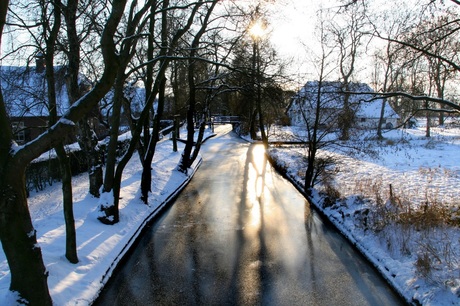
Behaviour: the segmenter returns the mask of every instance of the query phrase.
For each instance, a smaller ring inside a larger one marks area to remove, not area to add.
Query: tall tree
[[[400,61],[399,58],[402,54],[402,47],[394,43],[387,41],[382,49],[378,49],[374,55],[373,88],[379,92],[387,92],[395,89],[397,83],[397,79],[403,68],[399,65]],[[381,31],[385,31],[393,36],[399,35],[403,30],[403,26],[408,18],[408,16],[403,13],[399,14],[395,14],[384,11],[378,18],[387,21],[382,25],[383,29],[378,29]],[[388,99],[383,99],[380,112],[379,122],[377,128],[377,135],[378,139],[383,139],[383,134],[384,120],[385,110],[388,103]]]
[[[88,37],[92,31],[91,28],[95,26],[91,24],[84,29],[80,29],[81,32],[88,32],[85,34],[79,33],[77,24],[78,14],[83,14],[84,10],[90,6],[84,1],[74,0],[76,1],[67,1],[66,5],[61,3],[62,11],[65,23],[66,42],[61,43],[67,58],[67,87],[70,105],[74,103],[85,93],[84,88],[81,83],[80,69],[81,63],[81,45],[85,37]],[[99,190],[102,184],[102,163],[100,151],[98,145],[98,140],[95,131],[91,127],[89,123],[90,113],[77,123],[78,133],[78,140],[80,147],[85,154],[88,167],[89,183],[89,193],[96,197],[100,196]],[[79,4],[81,7],[79,11]]]
[[[331,114],[325,110],[330,106],[331,101],[324,99],[323,92],[328,91],[327,80],[333,71],[331,58],[333,53],[332,49],[328,47],[328,39],[322,14],[321,13],[317,31],[319,43],[321,47],[321,52],[312,60],[318,77],[318,82],[312,82],[313,86],[306,85],[305,89],[296,98],[298,101],[298,106],[301,117],[305,125],[307,133],[307,168],[305,171],[305,191],[309,195],[318,177],[324,169],[324,163],[318,162],[317,154],[319,150],[328,146],[329,142],[325,140],[334,130],[331,124]],[[295,99],[292,103],[296,103]]]
[[[339,118],[339,126],[341,130],[341,140],[348,140],[350,137],[350,130],[353,125],[355,115],[349,101],[350,97],[350,84],[355,73],[357,60],[360,54],[360,49],[365,31],[365,15],[366,7],[364,3],[362,6],[351,4],[341,8],[339,12],[345,20],[345,24],[332,22],[330,29],[334,36],[338,51],[338,68],[342,83],[342,91],[344,92],[343,109]]]
[[[238,127],[240,133],[247,134],[253,139],[258,139],[257,133],[259,130],[262,141],[267,144],[268,139],[268,125],[280,118],[274,116],[282,107],[286,103],[280,86],[286,79],[284,72],[285,63],[281,62],[269,41],[270,31],[266,19],[267,14],[262,7],[256,6],[240,13],[244,26],[239,26],[245,30],[232,45],[232,55],[231,68],[226,80],[229,104],[228,109],[230,113],[240,116],[241,122]]]
[[[126,29],[122,41],[118,58],[119,64],[117,74],[113,90],[113,98],[111,114],[110,135],[109,143],[107,149],[106,167],[105,171],[103,189],[103,194],[108,194],[112,193],[113,197],[102,197],[99,202],[101,214],[98,218],[101,222],[108,224],[113,224],[119,222],[118,200],[120,191],[121,175],[124,167],[124,163],[117,164],[118,139],[124,94],[125,83],[130,74],[126,72],[128,66],[136,52],[137,44],[141,36],[140,33],[143,29],[143,22],[145,14],[149,11],[153,1],[150,0],[136,12],[138,4],[136,0],[132,2],[130,8],[127,18]],[[133,137],[132,141],[137,140]],[[118,178],[117,172],[120,173]]]
[[[456,48],[460,26],[460,21],[455,13],[452,13],[460,3],[452,0],[448,6],[447,3],[436,1],[429,1],[419,3],[413,6],[412,11],[409,12],[413,19],[407,20],[404,24],[406,31],[406,35],[392,35],[392,33],[386,33],[380,30],[381,24],[373,24],[373,35],[386,41],[399,45],[405,52],[402,65],[406,70],[411,61],[419,65],[422,57],[433,63],[437,61],[444,64],[448,71],[457,73],[460,69],[459,59],[455,52],[438,52],[438,51],[451,48],[444,48],[438,49],[437,46],[445,46],[444,42],[453,42],[453,46]],[[451,112],[459,112],[460,108],[459,104],[455,102],[428,94],[429,90],[429,84],[426,91],[417,90],[412,92],[406,88],[415,88],[412,86],[400,86],[401,82],[398,80],[398,85],[394,90],[380,95],[387,97],[398,97],[403,100],[411,103],[420,102],[424,102],[425,106],[418,109],[419,112],[425,107],[424,111]],[[440,108],[434,109],[428,104],[433,103],[440,105]],[[399,78],[409,76],[400,74]],[[364,3],[364,1],[355,1],[358,3]],[[430,77],[425,73],[427,80]],[[416,87],[420,88],[420,83]],[[429,69],[423,69],[427,72]]]
[[[58,120],[58,114],[57,112],[58,104],[56,96],[56,84],[54,58],[54,54],[61,25],[61,5],[60,0],[56,0],[52,3],[47,3],[42,0],[40,1],[41,13],[41,22],[43,30],[43,35],[45,43],[44,53],[48,100],[48,104],[50,111],[50,126],[54,125]],[[66,248],[65,257],[72,263],[77,263],[78,261],[76,242],[76,235],[73,212],[72,185],[72,175],[71,171],[70,160],[64,147],[64,142],[62,141],[54,147],[58,157],[61,175],[63,200],[63,209],[66,228]],[[52,12],[52,17],[48,16],[48,12]],[[51,24],[51,19],[54,22]]]
[[[196,82],[195,84],[197,59],[196,58],[201,38],[204,34],[208,26],[209,20],[218,1],[210,1],[210,4],[206,12],[202,18],[201,26],[193,38],[190,48],[190,52],[188,60],[188,77],[189,99],[187,114],[187,141],[179,163],[179,170],[185,173],[191,165],[191,155],[195,140],[195,122],[194,122],[196,107]],[[202,122],[202,128],[204,128],[204,122]],[[199,150],[199,147],[195,147],[195,150]],[[200,134],[202,138],[202,130]],[[201,142],[199,138],[197,142]]]
[[[428,63],[428,72],[436,97],[442,100],[445,98],[445,93],[446,83],[453,80],[458,72],[439,58],[443,57],[453,61],[458,61],[460,52],[457,36],[450,35],[451,31],[456,31],[460,25],[460,20],[458,15],[453,13],[447,12],[446,15],[438,17],[428,21],[428,31],[425,30],[422,35],[418,35],[419,39],[418,43],[423,41],[425,45],[429,45],[430,50],[436,57],[426,56]],[[439,106],[439,124],[444,125],[444,112],[442,109],[442,105]],[[437,31],[433,31],[430,29],[438,29]],[[452,20],[457,20],[456,22],[452,22]]]
[[[161,48],[158,51],[158,57],[153,61],[160,64],[156,72],[156,76],[152,90],[149,94],[149,97],[137,121],[136,127],[132,133],[132,138],[126,152],[120,160],[117,166],[113,177],[111,190],[105,189],[106,196],[102,197],[100,204],[100,209],[101,213],[98,218],[101,222],[109,224],[117,223],[119,219],[119,209],[118,207],[120,195],[121,181],[123,170],[132,156],[138,145],[144,127],[144,123],[150,115],[153,104],[156,97],[164,80],[166,71],[179,41],[191,28],[196,17],[197,13],[202,5],[211,1],[202,0],[198,0],[185,7],[170,5],[168,1],[164,2],[167,6],[166,11],[172,12],[189,14],[181,17],[180,23],[174,32],[167,49]]]
[[[32,160],[48,150],[49,146],[54,146],[61,142],[79,120],[96,105],[109,90],[115,78],[113,68],[117,66],[116,49],[113,39],[126,4],[126,0],[114,0],[100,39],[103,58],[104,69],[99,81],[90,92],[81,98],[52,127],[36,139],[18,148],[13,140],[4,102],[0,98],[0,125],[2,129],[0,152],[0,198],[0,239],[7,259],[11,274],[10,290],[18,292],[21,297],[33,305],[52,305],[47,284],[47,273],[42,259],[41,250],[37,242],[36,232],[33,226],[28,208],[25,186],[25,169]],[[3,0],[0,9],[7,8]],[[5,19],[3,14],[0,22]],[[6,11],[0,13],[6,14]]]
[[[146,204],[148,204],[148,193],[151,192],[152,177],[151,172],[151,165],[155,153],[156,145],[159,139],[160,123],[163,114],[165,98],[165,94],[166,80],[164,76],[162,76],[160,82],[158,89],[158,98],[157,111],[154,115],[152,134],[148,133],[144,141],[145,147],[145,154],[142,159],[143,167],[141,182],[141,200]],[[160,52],[161,56],[165,56],[167,51],[168,43],[168,22],[167,9],[169,6],[169,1],[164,1],[163,4],[161,16],[161,50]],[[149,36],[149,51],[148,58],[149,60],[153,59],[153,38]],[[148,75],[149,81],[149,91],[154,95],[153,88],[153,70],[151,70],[152,75]],[[144,135],[150,128],[150,124],[144,124]],[[165,65],[165,59],[160,60],[160,66]],[[153,24],[150,24],[150,29],[153,29]],[[149,122],[148,115],[146,121]]]

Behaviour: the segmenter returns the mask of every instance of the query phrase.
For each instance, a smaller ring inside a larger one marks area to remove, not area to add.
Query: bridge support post
[[[174,124],[172,133],[173,147],[173,152],[177,152],[178,151],[177,144],[177,138],[181,137],[180,136],[179,131],[179,115],[175,115],[173,124]]]

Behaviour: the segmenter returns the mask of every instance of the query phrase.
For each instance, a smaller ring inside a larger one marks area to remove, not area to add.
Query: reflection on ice
[[[264,190],[264,186],[265,182],[264,183],[264,178],[260,176],[257,176],[256,181],[256,195],[258,199],[261,198],[262,195]]]
[[[264,145],[250,145],[246,159],[246,172],[245,174],[247,178],[246,185],[246,193],[248,209],[250,213],[250,220],[249,224],[253,227],[259,227],[261,224],[261,220],[264,216],[261,216],[261,207],[262,203],[261,201],[264,196],[265,184],[265,178],[267,163]]]
[[[251,155],[252,160],[252,164],[258,175],[262,175],[265,173],[266,163],[266,158],[265,149],[263,145],[254,145],[250,148],[252,148],[252,157]]]
[[[246,168],[248,172],[246,174],[248,179],[246,184],[248,198],[252,204],[253,203],[258,202],[263,196],[265,185],[265,176],[266,172],[267,160],[264,145],[251,145],[248,152],[247,158],[247,162],[250,166]]]
[[[258,228],[261,224],[261,213],[259,205],[252,205],[250,209],[250,226],[253,227]]]

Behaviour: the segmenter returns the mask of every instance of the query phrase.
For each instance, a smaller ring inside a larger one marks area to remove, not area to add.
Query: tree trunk
[[[257,139],[256,126],[257,109],[251,108],[251,112],[249,126],[250,138],[253,140]]]
[[[268,139],[266,134],[264,121],[263,116],[262,108],[261,104],[261,91],[260,86],[259,84],[257,91],[257,107],[259,118],[259,127],[261,134],[261,139],[266,149],[267,147],[268,149]]]
[[[382,129],[383,123],[384,118],[385,108],[386,101],[383,99],[381,107],[380,112],[379,120],[377,130],[377,135],[378,139],[383,139]]]
[[[98,218],[101,222],[109,224],[114,224],[118,222],[119,218],[118,204],[123,170],[132,156],[139,142],[144,123],[150,113],[150,109],[153,105],[154,99],[163,79],[170,60],[171,59],[161,59],[159,68],[155,84],[147,102],[140,116],[135,129],[132,133],[132,137],[127,151],[124,156],[120,160],[116,169],[114,177],[109,177],[112,181],[112,193],[113,199],[109,197],[107,198],[113,201],[113,205],[109,204],[106,206],[102,205],[101,208],[102,215]],[[161,48],[160,53],[160,57],[166,55],[172,55],[172,50],[177,44],[179,40],[190,28],[193,24],[194,19],[198,9],[204,2],[200,0],[194,6],[192,11],[189,16],[187,23],[184,27],[178,30],[174,36],[168,48]],[[163,3],[162,18],[167,18],[167,9],[169,6],[169,1],[165,0]],[[120,57],[127,61],[126,56],[120,55]],[[106,181],[104,181],[104,188],[106,191]],[[127,55],[131,57],[135,54],[134,53],[130,54]],[[107,203],[107,201],[103,199],[102,203]],[[124,66],[125,68],[128,62],[125,62]]]
[[[263,115],[262,108],[261,85],[260,56],[260,49],[257,41],[253,43],[253,50],[254,54],[253,57],[255,62],[254,64],[256,71],[256,107],[258,115],[259,128],[261,135],[261,139],[265,147],[268,148],[268,139],[266,135]]]
[[[194,120],[196,101],[195,71],[196,60],[192,58],[196,55],[196,50],[198,46],[199,42],[199,36],[201,32],[200,30],[195,37],[191,45],[190,53],[190,57],[188,61],[188,75],[187,75],[189,91],[189,103],[186,117],[187,123],[187,138],[184,150],[181,156],[181,159],[178,166],[178,170],[184,173],[187,173],[187,171],[190,166],[190,158],[192,150],[194,143]]]
[[[124,79],[122,73],[118,73],[117,79],[114,86],[114,93],[112,110],[111,117],[110,134],[110,138],[109,143],[107,148],[106,171],[104,179],[104,185],[103,192],[109,192],[112,190],[113,180],[117,159],[117,153],[118,137],[120,122],[122,101],[123,95],[123,87]]]
[[[72,187],[72,176],[70,162],[69,158],[65,150],[64,146],[61,144],[55,147],[59,160],[62,184],[63,204],[63,210],[66,228],[66,238],[65,255],[69,262],[74,263],[74,264],[79,262],[77,251],[76,234],[74,217],[73,210]]]
[[[426,126],[425,137],[430,138],[431,136],[431,122],[430,111],[428,111],[429,106],[429,102],[425,100],[424,105],[425,109],[426,109],[425,113],[426,121]]]
[[[36,232],[32,225],[28,209],[25,188],[25,167],[10,159],[4,166],[0,180],[1,192],[0,205],[1,209],[0,216],[0,236],[11,274],[11,279],[10,290],[19,292],[21,297],[25,299],[32,305],[53,305],[48,291],[47,280],[48,273],[44,266],[40,248],[37,243]]]
[[[123,87],[125,79],[124,70],[126,62],[124,58],[124,63],[120,65],[114,87],[113,105],[112,108],[109,143],[107,149],[106,167],[103,185],[103,194],[107,194],[101,198],[99,204],[99,209],[101,213],[98,218],[99,221],[105,224],[111,225],[119,222],[118,200],[114,194],[114,180],[117,162],[118,136],[119,132],[121,113],[123,98]]]
[[[134,52],[139,36],[135,39],[131,39],[135,34],[138,25],[142,17],[150,8],[153,2],[148,1],[140,10],[135,13],[137,5],[137,1],[133,1],[131,5],[126,27],[125,37],[130,37],[121,46],[118,58],[120,64],[117,68],[116,73],[117,75],[114,87],[114,91],[109,144],[107,150],[107,155],[106,172],[104,177],[103,190],[104,196],[100,199],[99,206],[100,213],[98,220],[105,224],[114,224],[119,222],[119,207],[118,207],[122,172],[125,166],[131,157],[135,147],[139,144],[140,137],[135,136],[132,130],[133,136],[131,140],[129,149],[117,166],[117,151],[119,127],[120,127],[121,109],[123,105],[123,93],[124,83],[128,76],[124,73],[135,53]],[[143,118],[138,121],[137,126],[143,127],[146,117],[142,116]],[[145,105],[146,109],[152,106]]]
[[[98,144],[98,139],[96,134],[91,128],[88,123],[88,116],[85,116],[85,118],[79,122],[78,127],[81,133],[85,135],[84,144],[85,149],[84,152],[86,153],[88,166],[89,184],[89,190],[90,194],[97,198],[100,196],[100,189],[103,183],[103,164],[101,154],[102,153]]]
[[[195,149],[193,151],[192,155],[190,159],[190,165],[192,165],[198,156],[203,141],[204,133],[205,128],[206,124],[205,118],[204,117],[199,126],[199,130],[197,140],[195,145]]]
[[[308,163],[307,168],[305,174],[305,192],[309,195],[310,195],[310,191],[312,187],[313,180],[314,174],[314,165],[313,160],[314,162],[315,157],[311,158],[308,158]]]
[[[350,96],[350,94],[345,92],[344,97],[344,107],[341,115],[339,119],[339,123],[341,128],[341,134],[340,139],[343,140],[349,140],[350,138],[350,130],[352,125],[353,115],[352,109],[351,109],[349,100]],[[345,86],[345,91],[349,92],[349,85],[347,80]]]
[[[100,187],[102,186],[103,180],[102,162],[100,149],[98,145],[98,141],[97,136],[91,128],[88,123],[88,116],[86,116],[81,120],[77,123],[78,137],[78,142],[81,149],[84,153],[88,169],[89,189],[89,193],[93,196],[97,198],[100,196]]]
[[[13,159],[12,153],[13,137],[4,102],[2,92],[0,87],[0,138],[0,191],[0,239],[9,267],[11,275],[11,281],[9,289],[17,292],[32,305],[53,305],[47,286],[47,273],[43,261],[40,248],[37,243],[36,232],[32,225],[27,203],[25,185],[25,170],[26,164],[17,158]],[[9,1],[0,1],[0,43],[6,18]]]
[[[12,134],[2,94],[0,87],[0,129],[3,133],[0,133],[0,175],[0,239],[9,267],[11,275],[11,281],[9,289],[17,292],[32,305],[53,305],[47,286],[47,273],[43,261],[40,248],[37,243],[36,232],[33,227],[28,209],[25,186],[25,170],[26,164],[11,155]]]
[[[190,158],[192,150],[194,143],[194,120],[193,122],[194,117],[195,105],[190,103],[189,108],[187,112],[187,138],[184,150],[182,154],[180,162],[178,168],[178,170],[184,173],[187,173],[188,169],[190,166]]]
[[[102,213],[98,218],[98,220],[105,224],[114,224],[119,222],[118,199],[116,199],[117,203],[109,203],[114,199],[115,201],[114,188],[114,181],[117,159],[118,136],[119,130],[121,109],[123,84],[124,80],[118,77],[115,85],[115,89],[111,119],[110,138],[107,150],[107,159],[104,179],[103,188],[103,193],[108,194],[112,193],[113,198],[109,196],[102,197],[98,205],[100,205],[99,209]]]
[[[141,177],[141,200],[146,204],[148,204],[148,193],[151,192],[151,185],[152,181],[151,172],[151,166],[155,152],[156,146],[159,139],[160,126],[160,122],[163,115],[165,96],[166,81],[163,77],[160,86],[158,102],[157,113],[154,118],[153,123],[153,130],[147,147],[147,151],[146,155],[144,159],[142,176]]]

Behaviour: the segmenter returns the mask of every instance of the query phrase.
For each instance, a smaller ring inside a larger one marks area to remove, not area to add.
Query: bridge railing
[[[211,123],[216,124],[222,124],[239,123],[241,120],[242,119],[238,116],[222,116],[219,115],[215,116],[211,116]]]

